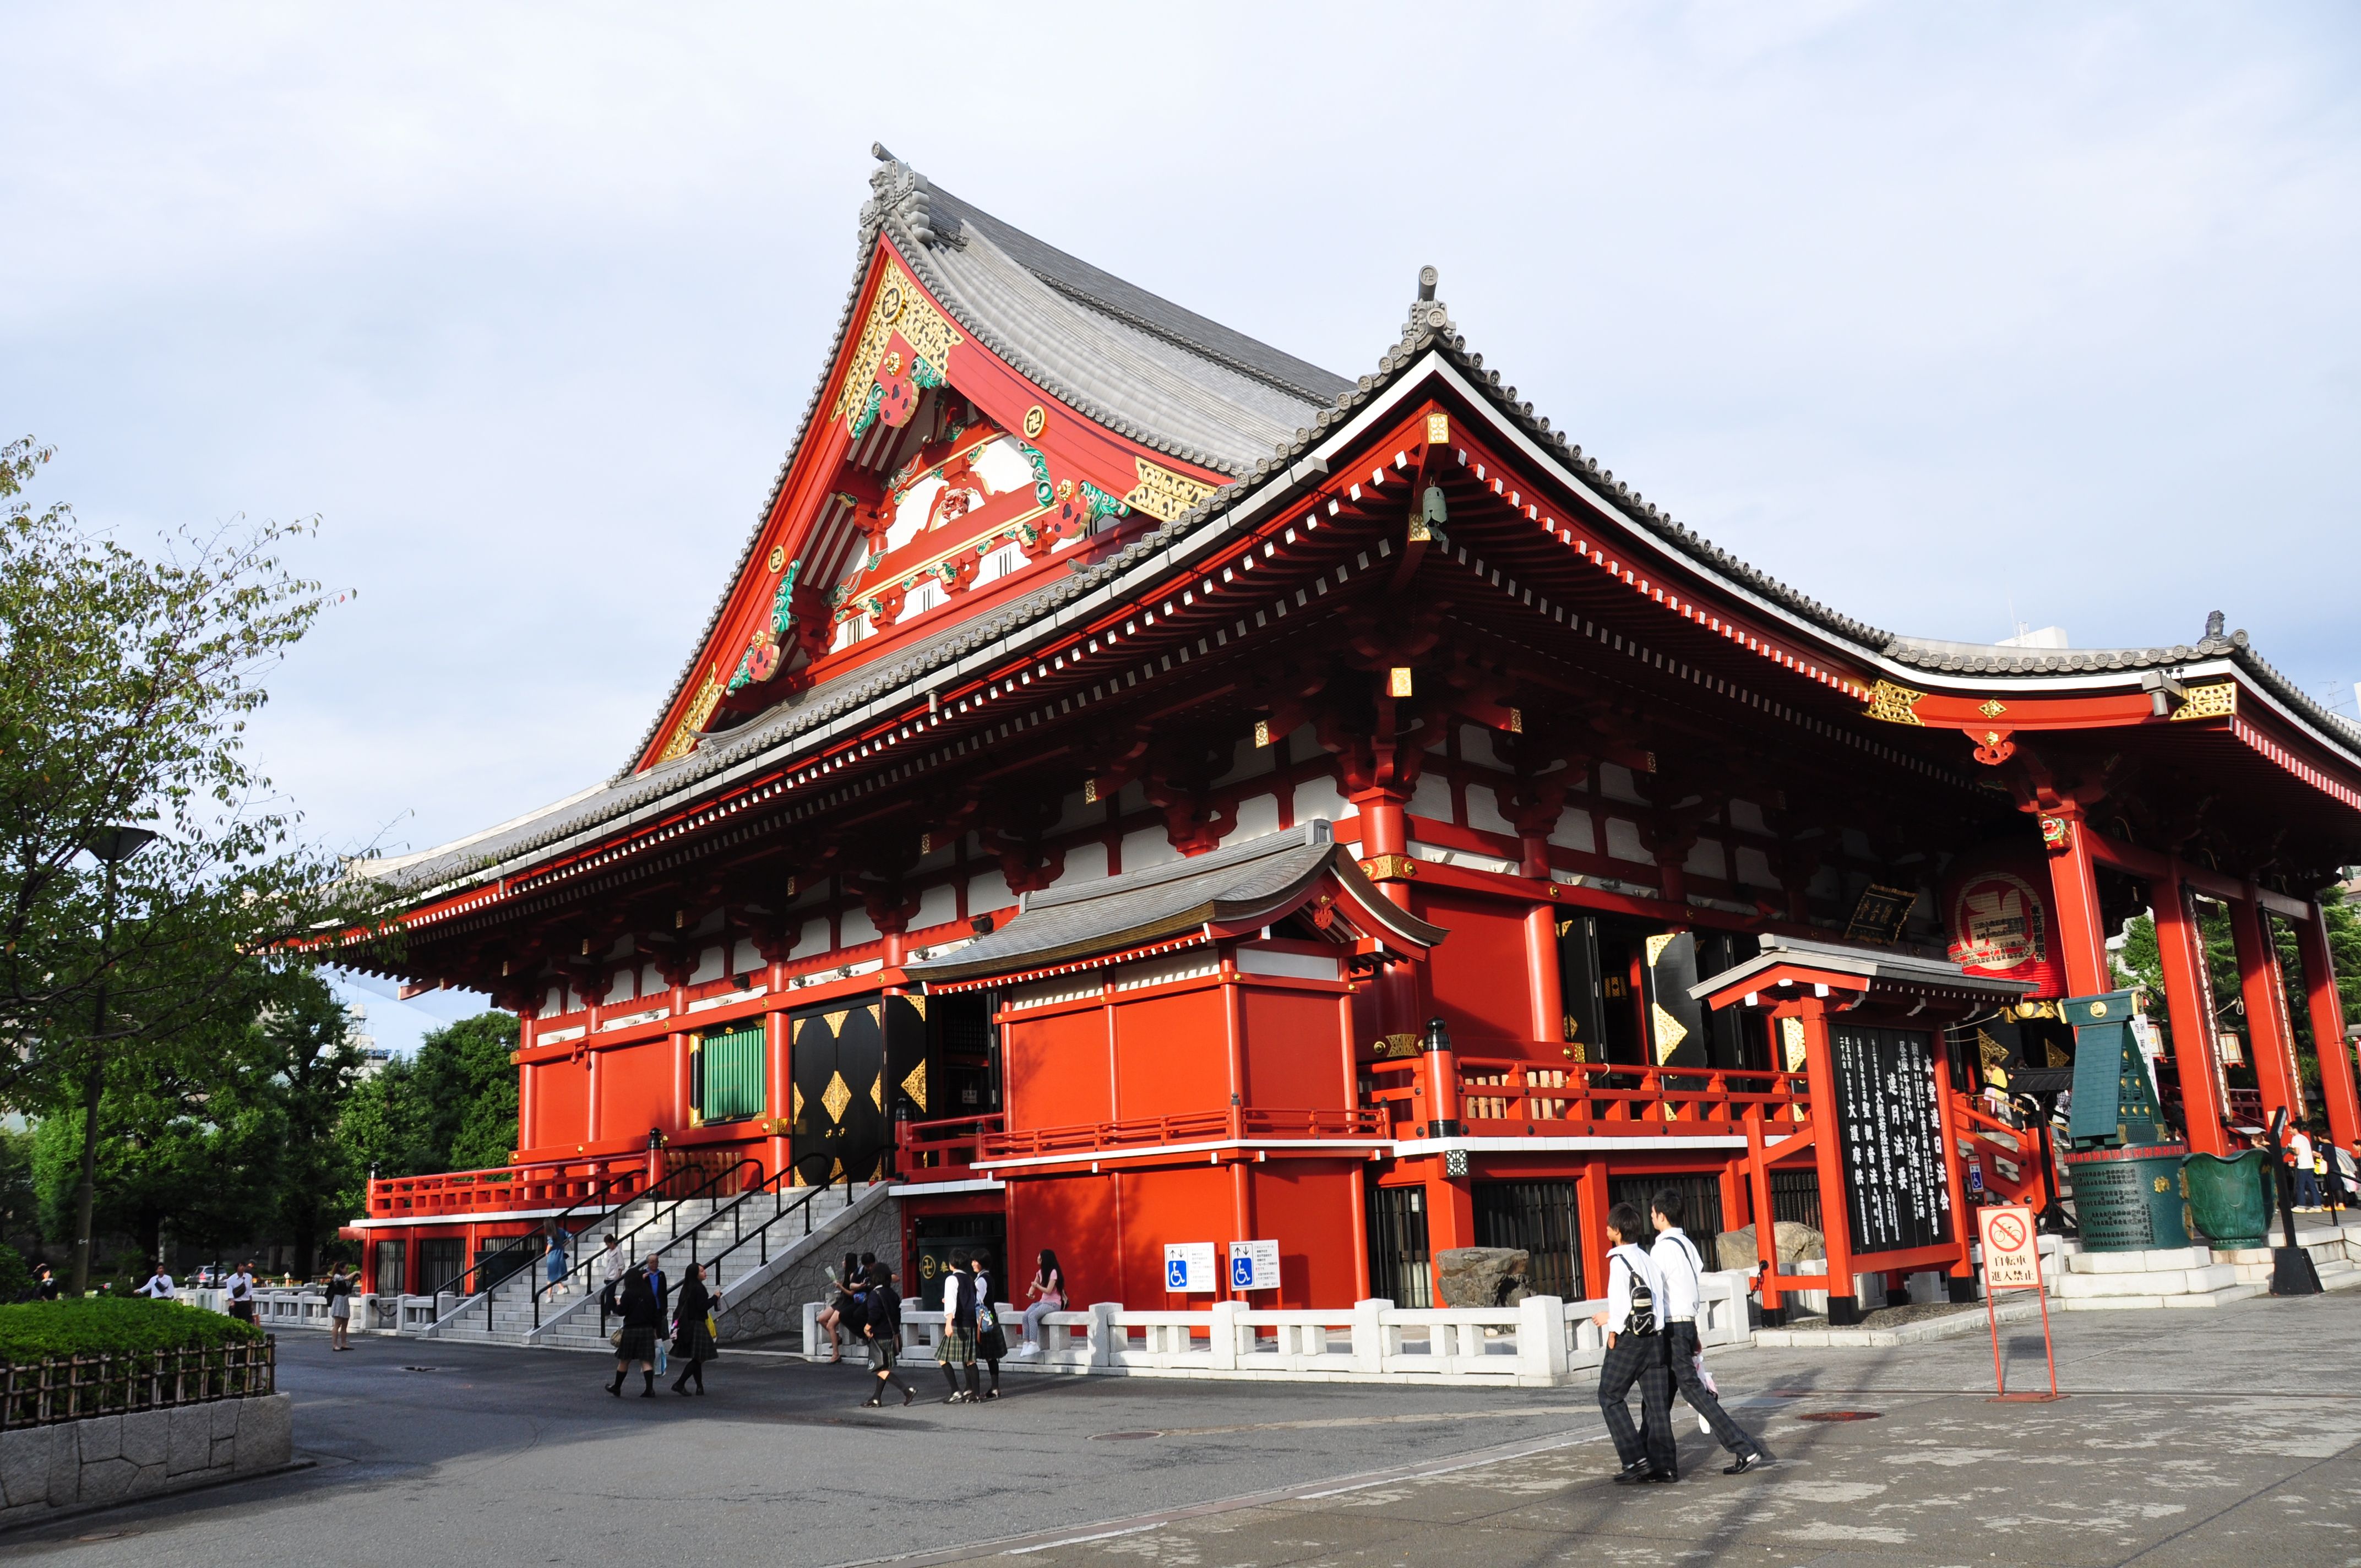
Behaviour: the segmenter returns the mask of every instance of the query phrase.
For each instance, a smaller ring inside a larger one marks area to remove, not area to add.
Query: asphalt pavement
[[[296,1444],[309,1469],[0,1535],[0,1558],[63,1555],[90,1565],[289,1560],[341,1563],[751,1563],[804,1568],[880,1561],[1175,1564],[1396,1563],[1477,1568],[1559,1562],[1841,1565],[2361,1563],[2361,1291],[2301,1301],[2260,1299],[2213,1311],[2067,1315],[2056,1319],[2059,1377],[2071,1398],[2055,1404],[1993,1404],[1990,1342],[1981,1337],[1890,1350],[1722,1353],[1716,1371],[1741,1420],[1763,1432],[1781,1463],[1759,1475],[1722,1477],[1718,1450],[1687,1421],[1680,1486],[1627,1489],[1608,1483],[1613,1457],[1587,1388],[1506,1391],[1009,1376],[1000,1402],[948,1408],[935,1367],[912,1365],[920,1404],[866,1412],[859,1371],[730,1354],[708,1369],[709,1397],[609,1398],[604,1361],[554,1353],[366,1339],[343,1355],[309,1332],[282,1336],[280,1386],[294,1396]],[[2013,1384],[2041,1377],[2039,1333],[2004,1326]]]

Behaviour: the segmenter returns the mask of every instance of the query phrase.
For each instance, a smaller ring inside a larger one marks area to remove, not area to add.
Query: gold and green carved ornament
[[[794,623],[792,598],[801,564],[799,560],[787,564],[775,592],[769,624],[755,630],[726,690],[732,694],[750,685],[767,681],[777,674],[785,663],[784,650]]]

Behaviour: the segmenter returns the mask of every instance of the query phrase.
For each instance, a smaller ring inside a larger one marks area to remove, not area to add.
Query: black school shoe
[[[1625,1465],[1610,1478],[1615,1484],[1623,1485],[1635,1484],[1644,1479],[1650,1472],[1651,1467],[1647,1460],[1643,1459]]]
[[[1727,1475],[1737,1475],[1765,1467],[1771,1463],[1767,1455],[1760,1449],[1751,1448],[1737,1455],[1733,1463],[1724,1468],[1723,1474]]]

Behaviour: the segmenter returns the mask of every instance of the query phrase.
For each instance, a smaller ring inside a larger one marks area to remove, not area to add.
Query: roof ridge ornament
[[[1436,297],[1440,273],[1433,265],[1426,265],[1420,269],[1416,298],[1409,311],[1404,332],[1405,344],[1412,342],[1424,333],[1447,331],[1451,324],[1446,306]]]
[[[939,229],[932,210],[933,189],[927,178],[894,156],[881,142],[873,142],[871,152],[882,166],[870,175],[873,199],[862,209],[863,222],[883,224],[896,217],[920,245],[955,243],[957,225],[948,221]]]

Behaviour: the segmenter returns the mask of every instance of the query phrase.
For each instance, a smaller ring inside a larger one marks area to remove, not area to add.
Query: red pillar
[[[2292,1121],[2301,1123],[2305,1115],[2292,1041],[2285,1026],[2281,978],[2265,916],[2250,884],[2247,896],[2231,900],[2228,905],[2248,1036],[2266,1117],[2284,1106]]]
[[[2074,996],[2100,995],[2115,989],[2107,958],[2104,928],[2086,826],[2080,807],[2071,804],[2041,813],[2041,824],[2048,857],[2055,913],[2055,938],[2059,944],[2067,971],[2069,991]]]
[[[2226,1110],[2202,938],[2185,886],[2176,872],[2153,881],[2151,892],[2173,1054],[2180,1086],[2188,1141],[2194,1151],[2221,1156],[2230,1153],[2224,1124]]]
[[[2322,1071],[2322,1089],[2333,1140],[2340,1147],[2351,1150],[2361,1138],[2361,1096],[2356,1096],[2354,1047],[2345,1037],[2345,1024],[2322,906],[2315,901],[2297,929],[2309,1013]]]
[[[1819,1189],[1829,1292],[1829,1325],[1836,1326],[1857,1321],[1845,1156],[1839,1135],[1828,1016],[1824,1006],[1813,1005],[1802,1014],[1815,1137],[1813,1150]],[[1762,1248],[1762,1232],[1758,1230],[1758,1248]]]
[[[1557,959],[1556,929],[1558,908],[1553,902],[1532,905],[1524,919],[1529,1006],[1532,1016],[1532,1039],[1553,1045],[1563,1043],[1564,1014]],[[1534,835],[1521,838],[1521,875],[1548,883],[1551,880],[1545,839]]]

